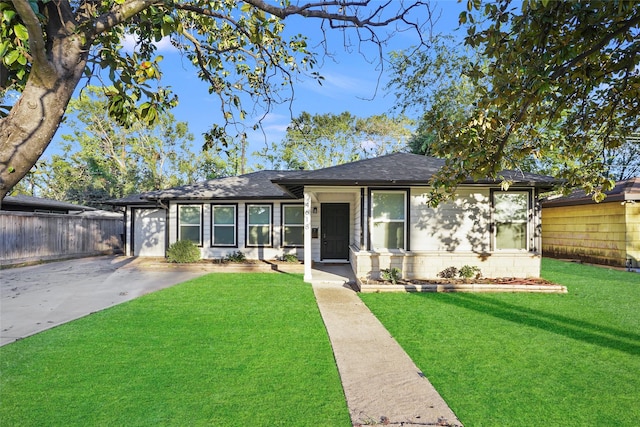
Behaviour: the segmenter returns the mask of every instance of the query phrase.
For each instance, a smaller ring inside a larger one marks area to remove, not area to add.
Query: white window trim
[[[531,214],[531,191],[522,189],[524,190],[513,189],[515,190],[499,191],[492,191],[492,212],[493,216],[492,221],[493,226],[492,239],[492,247],[495,252],[529,252],[531,247],[530,238],[531,234],[529,218]],[[517,224],[525,224],[525,248],[520,249],[516,248],[507,248],[499,249],[497,246],[497,240],[498,222],[496,218],[495,197],[498,194],[522,194],[526,195],[527,205],[526,209],[527,213],[525,220],[511,221],[508,223]]]
[[[282,247],[304,247],[304,204],[282,204]],[[300,228],[303,232],[303,239],[301,243],[297,244],[288,244],[285,240],[285,227],[294,228]],[[286,223],[286,212],[287,208],[297,208],[302,209],[303,219],[303,223],[299,224],[290,224]]]
[[[202,205],[198,204],[178,204],[177,207],[178,226],[177,235],[177,240],[181,240],[182,236],[182,226],[189,227],[198,227],[199,232],[198,235],[198,240],[197,245],[201,247],[203,243],[202,228],[203,224],[202,223],[202,215],[203,209]],[[199,212],[199,221],[198,225],[194,224],[181,224],[181,218],[180,211],[182,207],[194,207],[198,208]]]
[[[211,247],[237,247],[238,244],[237,239],[237,215],[238,209],[236,204],[211,204]],[[215,208],[228,208],[230,207],[234,210],[233,216],[234,220],[233,224],[215,224]],[[234,240],[232,244],[224,244],[215,242],[215,229],[218,227],[222,227],[233,228],[233,240]]]
[[[403,251],[407,249],[407,233],[408,235],[407,218],[408,214],[407,207],[407,190],[381,190],[371,189],[370,194],[370,236],[369,235],[371,249],[374,250],[397,251]],[[374,216],[374,194],[397,194],[399,193],[403,194],[403,204],[404,218],[403,220],[391,219],[383,219],[377,220]],[[403,248],[374,248],[375,232],[375,223],[403,223]]]
[[[246,247],[272,247],[273,243],[273,205],[269,204],[247,204],[246,209]],[[269,237],[269,242],[266,244],[254,244],[250,243],[250,230],[249,232],[251,226],[264,226],[268,225],[269,229],[268,235]],[[258,223],[254,224],[250,223],[250,216],[249,212],[252,207],[265,207],[269,209],[269,220],[268,224]]]

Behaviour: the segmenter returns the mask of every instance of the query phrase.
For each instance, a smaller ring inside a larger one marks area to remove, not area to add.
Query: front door
[[[348,203],[322,203],[321,208],[321,260],[349,260],[349,215],[350,207]]]

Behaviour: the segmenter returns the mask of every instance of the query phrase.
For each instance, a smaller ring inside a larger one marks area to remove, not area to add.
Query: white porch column
[[[304,194],[304,282],[311,282],[312,278],[312,245],[311,222],[311,195],[305,191]]]

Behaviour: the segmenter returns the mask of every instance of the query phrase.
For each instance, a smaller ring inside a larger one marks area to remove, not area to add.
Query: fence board
[[[122,219],[112,218],[41,213],[0,211],[0,266],[37,261],[116,253],[122,252],[124,227]]]

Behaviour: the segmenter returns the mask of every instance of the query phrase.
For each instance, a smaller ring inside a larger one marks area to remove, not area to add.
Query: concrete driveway
[[[33,266],[0,270],[0,346],[143,295],[206,274],[205,270],[171,269],[153,269],[136,258],[119,256],[101,256],[62,261]]]

